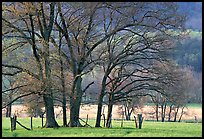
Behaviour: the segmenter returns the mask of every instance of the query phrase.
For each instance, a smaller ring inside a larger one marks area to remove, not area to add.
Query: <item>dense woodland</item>
[[[164,121],[166,115],[169,116],[168,121],[177,121],[176,117],[179,109],[183,109],[187,103],[202,103],[202,40],[201,36],[202,32],[191,30],[185,28],[186,15],[182,14],[178,11],[178,4],[171,2],[152,3],[150,2],[120,2],[116,3],[108,2],[2,2],[2,109],[7,109],[7,116],[11,117],[11,109],[13,104],[19,102],[29,107],[33,116],[41,116],[44,112],[46,116],[45,128],[55,127],[59,126],[55,119],[54,110],[55,105],[63,107],[63,126],[75,127],[82,126],[79,120],[80,105],[85,104],[94,104],[98,106],[95,127],[101,127],[100,122],[102,117],[103,105],[108,105],[108,111],[106,117],[106,127],[110,127],[112,111],[113,105],[122,105],[125,109],[126,120],[130,120],[130,116],[134,108],[144,103],[154,103],[156,107],[156,119]],[[70,107],[70,115],[66,115],[67,107]],[[158,109],[162,109],[162,114],[158,113]],[[167,106],[170,110],[168,114],[166,113]],[[45,107],[45,112],[42,111],[41,107]],[[175,119],[171,119],[173,113]]]

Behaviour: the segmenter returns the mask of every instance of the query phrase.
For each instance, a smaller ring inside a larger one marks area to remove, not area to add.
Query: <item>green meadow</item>
[[[202,108],[202,104],[194,103],[190,103],[185,106],[188,108]],[[153,103],[147,103],[144,105],[149,106],[155,106],[155,104]]]
[[[78,127],[72,128],[68,127],[50,128],[41,128],[41,119],[39,118],[33,118],[33,130],[27,130],[17,124],[16,130],[12,132],[10,129],[10,119],[8,118],[2,118],[2,137],[202,137],[202,123],[191,123],[179,122],[181,123],[175,122],[159,122],[147,121],[143,121],[142,129],[135,128],[135,122],[133,121],[124,121],[123,123],[123,127],[121,127],[121,121],[113,120],[112,123],[112,127],[110,128],[96,128],[94,127],[95,121],[96,120],[89,119],[88,124],[89,124],[93,127]],[[18,118],[17,120],[22,124],[27,127],[30,128],[30,118]],[[57,119],[59,125],[62,125],[62,119]],[[101,125],[103,125],[103,121],[101,121]]]

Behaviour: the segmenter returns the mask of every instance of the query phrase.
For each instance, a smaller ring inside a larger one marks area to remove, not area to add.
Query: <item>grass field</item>
[[[185,105],[189,108],[202,108],[202,104],[195,103],[192,103]],[[155,104],[153,103],[147,103],[144,105],[149,106],[155,106]]]
[[[190,103],[192,104],[187,104],[187,107],[196,108],[202,108],[202,104]]]
[[[92,126],[93,126],[93,128],[89,127],[75,127],[77,128],[62,127],[54,129],[52,128],[47,129],[45,128],[41,129],[41,119],[39,118],[33,118],[33,130],[28,131],[17,124],[17,128],[15,131],[11,132],[10,127],[10,119],[8,118],[2,118],[2,137],[105,137],[103,136],[110,137],[202,137],[202,123],[188,123],[180,122],[182,123],[174,122],[160,122],[144,121],[142,127],[142,129],[137,129],[136,130],[134,121],[124,121],[122,129],[121,126],[121,121],[119,121],[113,120],[112,127],[113,128],[94,128],[95,120],[93,120],[89,119],[88,123]],[[18,118],[18,121],[24,125],[30,128],[30,118]],[[61,119],[57,119],[59,125],[62,125],[62,121]]]

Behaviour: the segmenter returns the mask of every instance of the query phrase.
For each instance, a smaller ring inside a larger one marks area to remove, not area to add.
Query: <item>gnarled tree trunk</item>
[[[72,94],[70,96],[70,119],[69,126],[72,127],[78,127],[82,126],[79,121],[79,117],[80,107],[82,96],[82,89],[81,87],[82,79],[79,75],[78,78],[77,76],[74,82],[72,90]]]
[[[102,114],[102,106],[103,96],[101,93],[98,97],[98,104],[97,115],[95,127],[100,127],[101,118]]]
[[[48,128],[59,127],[59,126],[56,121],[54,115],[54,108],[53,99],[51,95],[50,94],[47,94],[43,95],[44,102],[45,104],[46,118],[46,123],[44,127]]]
[[[112,112],[113,105],[114,99],[114,94],[109,94],[109,98],[108,111],[107,118],[106,127],[109,128],[110,128],[111,124]]]

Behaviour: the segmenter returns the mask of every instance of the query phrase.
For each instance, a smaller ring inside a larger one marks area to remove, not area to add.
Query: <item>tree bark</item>
[[[162,110],[161,117],[161,121],[164,122],[165,118],[166,106],[166,104],[162,104],[161,108]]]
[[[142,128],[142,124],[143,120],[142,114],[138,114],[139,127],[140,130]]]
[[[66,127],[67,126],[67,122],[66,109],[66,97],[64,96],[64,92],[63,94],[63,100],[62,104],[63,114],[63,126]]]
[[[6,109],[6,117],[11,117],[11,104],[7,106]]]
[[[11,117],[12,104],[9,104],[6,108],[6,117]],[[9,94],[9,102],[13,101],[12,100],[12,94]]]
[[[65,85],[64,72],[63,63],[61,55],[61,39],[60,40],[59,49],[60,63],[61,78],[62,92],[62,98],[63,96],[62,101],[63,116],[63,125],[64,127],[68,126],[67,123],[66,108],[66,94],[64,93],[66,93],[65,89]],[[60,35],[59,38],[61,38],[61,37]]]
[[[129,102],[125,102],[125,114],[126,120],[131,120],[130,117],[133,110],[133,108],[129,109],[127,103]]]
[[[172,106],[174,105],[170,105],[169,110],[168,118],[168,122],[170,122],[171,118]]]
[[[180,122],[182,117],[184,113],[184,109],[185,107],[183,105],[182,109],[181,114],[179,118],[178,122]]]
[[[174,122],[176,122],[178,112],[179,108],[179,106],[177,106],[175,111],[174,118]]]
[[[49,55],[50,57],[49,46],[49,41],[51,33],[52,32],[55,14],[54,10],[55,8],[55,2],[52,2],[50,5],[50,13],[49,24],[46,23],[44,8],[44,7],[43,3],[40,3],[41,15],[37,15],[39,25],[38,23],[38,25],[40,29],[40,32],[44,41],[43,46],[43,50],[42,48],[43,54],[41,58],[40,55],[38,55],[36,46],[35,41],[35,30],[32,15],[30,15],[31,26],[32,30],[32,45],[33,53],[39,66],[39,74],[40,80],[44,83],[45,91],[43,95],[44,105],[45,103],[46,118],[46,122],[45,126],[46,128],[57,127],[59,126],[56,121],[55,119],[54,112],[54,105],[52,93],[51,88],[51,71],[50,60]],[[44,60],[44,63],[41,63],[40,59]],[[43,69],[43,65],[44,67],[44,72]],[[42,18],[39,17],[42,16]]]
[[[59,127],[59,126],[55,119],[54,114],[54,108],[53,99],[51,95],[49,94],[44,94],[43,97],[45,105],[46,117],[46,123],[44,127],[48,128]]]
[[[158,111],[159,107],[157,103],[156,105],[156,119],[158,122],[159,116],[158,115]]]
[[[52,127],[57,127],[59,126],[56,121],[55,118],[54,111],[54,107],[53,96],[51,88],[51,70],[50,66],[49,51],[49,45],[44,45],[45,52],[44,56],[45,64],[45,79],[43,80],[45,85],[46,90],[44,95],[43,96],[46,112],[46,123],[45,127],[49,128]]]
[[[102,111],[102,108],[103,96],[101,93],[98,97],[98,104],[97,115],[95,127],[100,127],[101,117],[102,113],[101,115]]]
[[[101,116],[102,114],[101,115],[102,110],[102,106],[103,98],[105,94],[106,85],[106,81],[108,77],[109,72],[110,74],[110,70],[108,67],[107,71],[106,71],[102,81],[101,89],[100,93],[98,97],[98,104],[97,115],[95,127],[100,127]]]
[[[109,94],[109,100],[108,109],[107,118],[106,127],[109,128],[110,128],[111,124],[112,111],[114,98],[114,94]]]
[[[70,97],[70,119],[69,126],[72,127],[80,127],[82,126],[79,121],[79,117],[80,107],[82,96],[82,90],[81,85],[82,79],[79,75],[78,78],[77,76],[73,85],[72,91],[72,95]]]
[[[11,131],[16,130],[16,124],[17,116],[15,115],[12,117],[10,117],[11,123]]]

